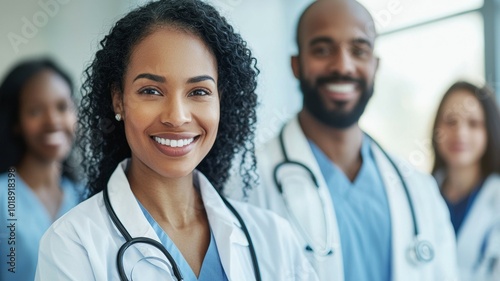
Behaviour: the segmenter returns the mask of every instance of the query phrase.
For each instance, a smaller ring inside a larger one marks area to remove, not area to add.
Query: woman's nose
[[[187,100],[182,97],[173,97],[170,99],[166,99],[165,104],[162,110],[161,117],[161,123],[174,127],[179,127],[186,123],[189,123],[191,120],[191,112],[189,104]]]

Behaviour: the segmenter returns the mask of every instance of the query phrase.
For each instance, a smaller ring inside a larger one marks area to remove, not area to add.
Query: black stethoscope
[[[125,239],[126,241],[120,248],[117,254],[117,267],[120,278],[121,281],[128,281],[123,264],[123,258],[126,250],[134,244],[142,243],[151,245],[162,252],[168,260],[172,268],[173,274],[178,281],[182,281],[184,280],[177,264],[165,247],[159,242],[153,239],[145,237],[138,237],[132,238],[117,216],[110,202],[107,188],[103,188],[103,197],[105,206],[110,217],[113,222]],[[222,196],[221,197],[224,203],[237,219],[239,222],[249,244],[249,249],[252,261],[254,273],[257,281],[262,281],[256,254],[251,238],[245,223],[234,207]]]
[[[328,233],[331,228],[326,216],[326,212],[324,198],[318,194],[321,201],[324,214],[325,226],[327,233],[326,238],[327,240],[324,247],[316,247],[312,245],[312,239],[307,235],[307,231],[303,229],[288,205],[286,201],[286,196],[283,196],[283,187],[278,175],[281,169],[286,166],[296,166],[305,170],[312,180],[318,192],[319,184],[313,172],[307,166],[302,163],[294,161],[289,159],[285,148],[283,135],[285,127],[283,127],[280,132],[279,137],[280,144],[284,159],[281,163],[277,164],[274,169],[274,181],[278,190],[283,197],[285,205],[289,212],[292,222],[297,230],[299,231],[307,243],[306,250],[314,253],[320,256],[325,256],[333,254],[333,248],[331,243],[332,235]],[[420,232],[418,227],[414,208],[407,185],[400,171],[395,163],[387,153],[374,139],[367,135],[370,140],[375,144],[389,161],[394,168],[403,186],[410,210],[413,223],[414,235],[414,240],[409,248],[408,255],[409,260],[416,264],[421,263],[427,263],[433,260],[435,255],[433,246],[429,241],[420,239]]]

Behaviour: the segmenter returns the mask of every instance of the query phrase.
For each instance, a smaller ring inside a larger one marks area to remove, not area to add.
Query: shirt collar
[[[313,154],[319,165],[321,171],[325,179],[334,174],[340,172],[340,170],[334,162],[330,160],[318,146],[311,140],[307,139],[309,145]],[[363,170],[366,165],[367,161],[373,161],[374,157],[371,147],[372,142],[369,137],[364,133],[363,136],[360,153],[362,158],[362,164],[359,172],[355,179],[357,179]]]
[[[131,189],[125,173],[129,160],[125,158],[117,167],[111,176],[108,182],[108,190],[111,205],[122,223],[132,237],[148,237],[160,241],[144,215]],[[198,187],[202,198],[209,222],[211,226],[224,224],[229,232],[233,241],[246,246],[248,242],[241,228],[241,225],[237,219],[225,205],[217,191],[204,175],[196,169],[193,173],[194,181]],[[214,229],[214,235],[217,235],[217,229]]]

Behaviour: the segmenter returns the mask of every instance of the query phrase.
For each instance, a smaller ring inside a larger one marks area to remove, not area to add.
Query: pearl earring
[[[121,121],[122,117],[121,114],[117,113],[115,116],[115,118],[117,121]]]

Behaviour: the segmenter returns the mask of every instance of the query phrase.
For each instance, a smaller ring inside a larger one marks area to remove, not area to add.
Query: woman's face
[[[126,137],[132,153],[132,166],[138,166],[145,171],[152,171],[165,178],[177,178],[189,175],[209,152],[215,141],[218,128],[220,112],[220,103],[217,85],[218,80],[216,59],[201,39],[187,32],[171,28],[159,28],[139,42],[133,49],[125,75],[122,96],[115,92],[113,98],[115,112],[122,114]]]
[[[475,96],[471,93],[465,90],[457,90],[447,97],[444,103],[438,120],[437,129],[437,135],[436,139],[438,152],[442,157],[448,167],[464,167],[479,164],[485,152],[487,144],[487,133],[485,123],[484,111],[481,105]]]
[[[74,139],[74,133],[76,118],[73,102],[71,98],[71,90],[69,86],[62,77],[55,72],[47,69],[40,72],[30,79],[21,90],[20,101],[19,129],[26,145],[26,153],[44,162],[63,161],[69,153]]]

